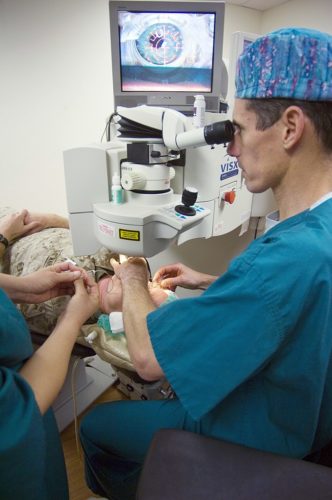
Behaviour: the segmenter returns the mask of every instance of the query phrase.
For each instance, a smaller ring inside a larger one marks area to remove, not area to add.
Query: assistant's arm
[[[79,279],[74,282],[75,292],[57,323],[55,329],[44,343],[24,365],[20,371],[21,376],[29,383],[33,391],[41,413],[45,412],[53,402],[62,386],[64,382],[67,372],[71,353],[75,342],[80,332],[80,328],[84,323],[99,307],[99,297],[97,284],[88,276],[85,281]]]
[[[148,274],[145,261],[139,258],[130,258],[128,261],[120,265],[115,260],[111,260],[115,273],[122,281],[123,300],[122,304],[124,323],[129,354],[137,373],[145,380],[151,381],[160,379],[164,374],[155,356],[147,326],[146,318],[150,312],[156,309],[148,289]]]

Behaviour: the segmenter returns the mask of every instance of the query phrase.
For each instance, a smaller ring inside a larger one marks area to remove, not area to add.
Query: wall
[[[290,1],[280,6],[272,8],[262,14],[261,33],[265,33],[281,27],[294,26],[301,26],[321,30],[332,34],[332,26],[331,22],[332,16],[332,2],[329,0],[318,0],[314,1],[310,0],[290,0]]]
[[[27,207],[36,210],[48,210],[66,214],[66,206],[62,158],[62,151],[66,148],[99,140],[106,122],[106,117],[112,110],[112,84],[107,0],[0,0],[0,54],[1,66],[0,123],[0,156],[1,174],[0,193],[1,203],[17,207]]]

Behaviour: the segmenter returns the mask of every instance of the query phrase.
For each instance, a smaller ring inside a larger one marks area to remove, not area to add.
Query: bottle
[[[120,177],[118,174],[114,174],[112,178],[111,196],[113,204],[119,204],[123,203],[123,194],[122,187],[120,183]]]
[[[196,95],[195,97],[194,106],[193,125],[198,128],[200,127],[204,127],[205,125],[205,113],[206,105],[205,100],[203,95]]]

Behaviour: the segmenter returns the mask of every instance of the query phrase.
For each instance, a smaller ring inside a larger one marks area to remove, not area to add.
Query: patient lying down
[[[124,329],[122,317],[122,287],[121,282],[117,276],[113,275],[101,279],[98,284],[99,290],[100,310],[104,313],[99,316],[97,324],[102,327],[107,335],[117,335],[120,333],[124,336]],[[171,291],[162,289],[160,287],[157,283],[153,283],[149,280],[148,286],[151,297],[154,304],[157,307],[176,298],[175,293]],[[94,339],[95,334],[89,336],[87,340]]]
[[[122,297],[121,281],[113,274],[113,268],[110,263],[112,257],[118,260],[118,255],[103,247],[94,255],[79,257],[73,256],[72,244],[67,219],[51,214],[31,214],[26,210],[18,212],[13,209],[0,207],[0,232],[8,239],[9,246],[0,245],[0,262],[3,272],[15,275],[21,275],[28,274],[41,268],[69,259],[88,272],[93,274],[98,283],[100,295],[100,312],[89,320],[81,329],[81,333],[77,341],[85,346],[88,342],[102,360],[109,362],[114,366],[134,371],[127,348],[125,335],[114,335],[109,323],[110,315],[121,311]],[[68,298],[64,297],[59,297],[40,304],[23,304],[19,306],[29,326],[30,330],[45,335],[50,334],[65,306]],[[152,299],[156,307],[176,298],[175,293],[163,290],[156,285],[149,282],[149,287]]]

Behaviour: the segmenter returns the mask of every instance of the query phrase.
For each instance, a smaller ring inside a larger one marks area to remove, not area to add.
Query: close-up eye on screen
[[[210,92],[212,87],[215,13],[156,13],[120,11],[118,15],[121,71],[121,86],[123,91],[162,91],[166,89],[170,91],[181,91],[186,90]]]

